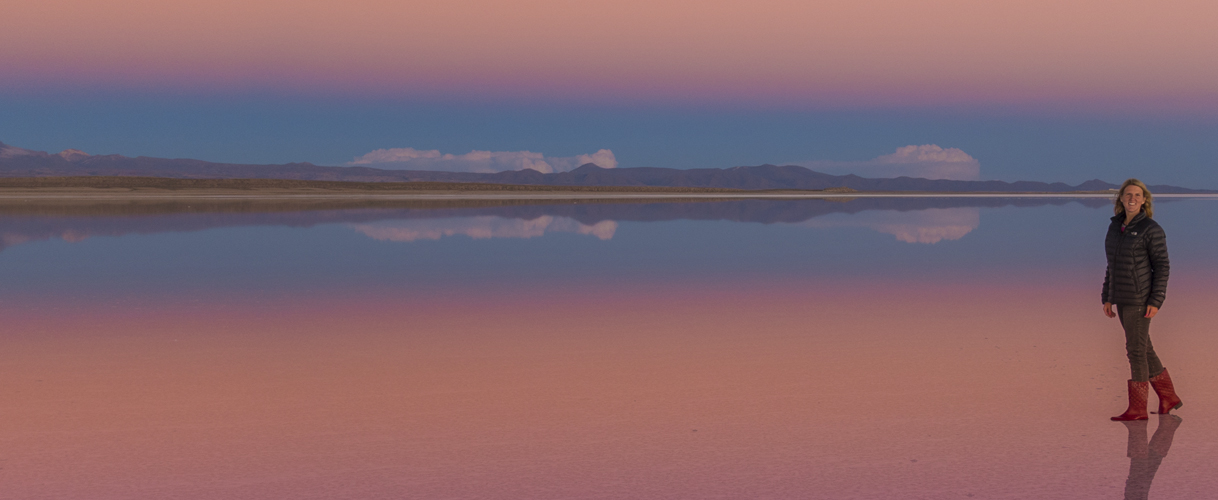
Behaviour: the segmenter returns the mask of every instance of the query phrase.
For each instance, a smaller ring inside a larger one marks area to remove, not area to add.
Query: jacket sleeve
[[[1105,261],[1105,271],[1103,284],[1101,292],[1101,303],[1108,303],[1112,300],[1109,295],[1111,275],[1111,262],[1108,253],[1108,248],[1109,235],[1113,229],[1111,225],[1110,225],[1104,241]]]
[[[1110,273],[1110,269],[1106,266],[1105,274],[1104,276],[1103,287],[1101,293],[1101,303],[1109,303],[1109,293]]]
[[[1170,268],[1165,233],[1161,227],[1156,224],[1147,235],[1147,253],[1152,273],[1152,279],[1150,291],[1147,301],[1147,306],[1162,307],[1165,298]]]

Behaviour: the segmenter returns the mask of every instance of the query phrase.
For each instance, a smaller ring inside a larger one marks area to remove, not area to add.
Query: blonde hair
[[[1126,189],[1130,186],[1136,186],[1142,190],[1144,197],[1144,203],[1142,209],[1148,218],[1153,218],[1153,195],[1143,182],[1135,178],[1130,178],[1123,183],[1117,193],[1114,203],[1115,204],[1114,211],[1114,215],[1122,215],[1125,211],[1121,199]]]

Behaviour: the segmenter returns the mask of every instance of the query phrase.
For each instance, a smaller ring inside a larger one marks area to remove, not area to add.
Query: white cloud
[[[832,214],[809,220],[799,224],[804,227],[825,228],[862,227],[895,236],[897,240],[909,243],[933,244],[943,240],[958,240],[979,226],[980,220],[980,210],[975,207],[957,207],[955,208],[935,208],[913,211],[868,211],[852,214]]]
[[[594,163],[603,168],[616,168],[617,164],[614,154],[609,149],[602,149],[592,154],[569,157],[546,157],[541,153],[526,151],[473,151],[461,155],[444,154],[437,150],[417,150],[413,148],[377,149],[354,159],[348,166],[366,166],[387,169],[490,173],[503,171],[531,169],[544,173],[551,173],[569,171],[587,163]]]
[[[504,218],[493,216],[461,217],[442,219],[402,220],[351,225],[355,230],[367,236],[380,241],[410,242],[424,240],[438,240],[445,237],[463,235],[474,239],[511,238],[525,239],[542,236],[547,233],[562,232],[591,235],[603,240],[612,239],[618,224],[614,221],[603,221],[588,226],[568,217],[556,217],[547,215],[530,220]]]
[[[978,161],[960,149],[954,148],[945,148],[933,145],[911,145],[898,148],[894,153],[877,157],[869,161],[849,162],[817,161],[801,163],[801,165],[820,172],[837,175],[852,174],[870,178],[888,178],[904,176],[918,178],[960,180],[980,180],[980,165]]]
[[[584,164],[593,163],[603,168],[609,169],[616,168],[617,162],[615,157],[611,150],[605,149],[601,149],[590,155],[579,155],[575,157],[575,168]]]

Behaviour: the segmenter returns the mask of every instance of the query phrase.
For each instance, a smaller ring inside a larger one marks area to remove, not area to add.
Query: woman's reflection
[[[1157,429],[1152,438],[1147,442],[1148,420],[1127,421],[1121,422],[1127,427],[1128,433],[1127,455],[1130,459],[1130,467],[1125,489],[1125,500],[1141,499],[1147,499],[1151,484],[1163,458],[1167,455],[1172,443],[1175,431],[1183,420],[1177,415],[1160,415]]]

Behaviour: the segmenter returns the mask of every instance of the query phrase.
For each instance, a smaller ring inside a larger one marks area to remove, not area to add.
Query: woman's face
[[[1134,184],[1126,187],[1121,197],[1122,203],[1127,215],[1135,215],[1140,211],[1144,201],[1144,194],[1142,189]]]

